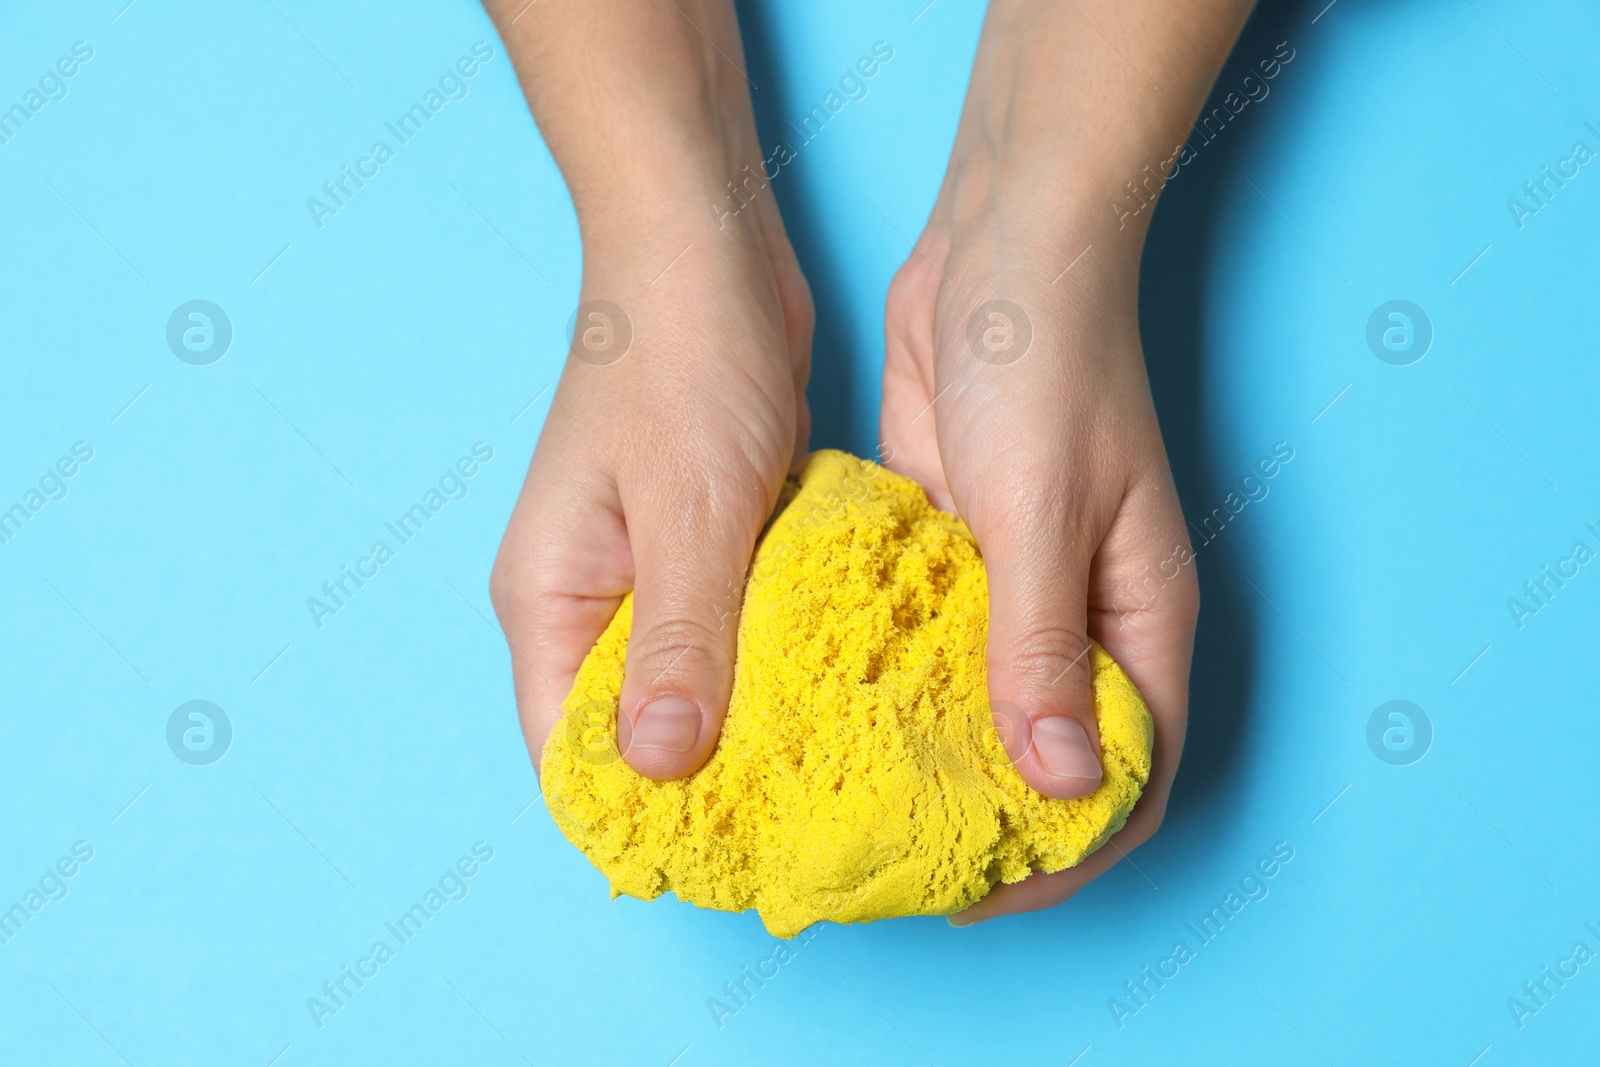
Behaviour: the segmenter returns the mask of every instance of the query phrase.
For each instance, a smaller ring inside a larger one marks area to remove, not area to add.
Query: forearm
[[[484,0],[509,53],[538,126],[568,184],[586,240],[671,218],[717,222],[705,205],[747,164],[760,158],[735,13],[730,0],[673,0],[669,3],[592,0],[576,3]]]
[[[1186,0],[1181,5],[1147,0],[993,0],[989,7],[945,187],[953,226],[1001,201],[1024,220],[1068,222],[1083,244],[1107,242],[1118,232],[1116,246],[1134,266],[1151,211],[1119,210],[1118,205],[1140,206],[1130,195],[1130,182],[1140,197],[1154,199],[1252,7],[1252,0]]]

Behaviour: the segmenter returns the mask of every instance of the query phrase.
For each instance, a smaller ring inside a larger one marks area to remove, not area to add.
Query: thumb
[[[1056,507],[1028,507],[1024,513],[1003,516],[994,531],[974,531],[986,562],[990,602],[987,660],[991,711],[1004,746],[1025,781],[1043,795],[1065,799],[1085,796],[1099,786],[1102,775],[1098,727],[1093,704],[1091,646],[1087,633],[1089,570],[1095,546],[1070,526],[1064,501]]]
[[[635,560],[633,616],[617,719],[618,746],[626,762],[644,776],[659,780],[682,778],[700,767],[714,750],[731,692],[737,627],[746,569],[761,519],[732,520],[704,497],[696,501],[648,502],[628,519]]]

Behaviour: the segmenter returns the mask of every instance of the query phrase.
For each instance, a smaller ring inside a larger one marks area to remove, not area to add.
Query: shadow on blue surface
[[[1237,476],[1236,471],[1215,469],[1202,375],[1206,271],[1211,268],[1222,200],[1228,191],[1246,181],[1238,163],[1249,156],[1249,143],[1263,134],[1258,123],[1242,121],[1204,145],[1203,154],[1163,193],[1150,232],[1141,269],[1140,327],[1152,389],[1175,481],[1197,552],[1202,601],[1191,680],[1190,715],[1184,758],[1174,789],[1166,824],[1171,838],[1188,838],[1181,829],[1207,826],[1229,805],[1233,778],[1250,724],[1251,681],[1255,676],[1261,603],[1244,581],[1244,541],[1224,536],[1204,545],[1205,531],[1196,526],[1220,501],[1219,488]],[[1290,0],[1258,6],[1201,114],[1209,114],[1275,46],[1316,12],[1306,0]]]
[[[807,390],[812,416],[811,447],[851,449],[852,427],[856,425],[859,400],[854,387],[852,369],[869,355],[858,350],[847,327],[849,273],[828,260],[821,237],[828,231],[821,217],[825,210],[815,186],[789,179],[771,183],[771,190],[785,222],[788,236],[811,288],[816,314],[810,383]],[[783,117],[799,111],[784,89],[785,47],[777,38],[774,16],[761,0],[741,0],[736,4],[748,73],[757,87],[751,94],[761,145],[768,146],[793,139]]]

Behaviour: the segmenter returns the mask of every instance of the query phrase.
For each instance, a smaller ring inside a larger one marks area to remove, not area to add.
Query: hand
[[[1199,601],[1192,556],[1153,409],[1137,328],[1138,262],[1154,199],[1225,58],[1249,13],[1252,0],[1196,0],[1178,15],[1158,0],[990,0],[949,168],[927,227],[888,296],[882,422],[888,464],[923,482],[936,502],[964,517],[986,559],[990,598],[988,664],[991,705],[1018,771],[1035,790],[1061,799],[1086,795],[1100,783],[1101,764],[1087,653],[1091,637],[1107,648],[1141,691],[1155,722],[1152,776],[1126,826],[1076,868],[1000,886],[954,921],[960,924],[1061,903],[1154,833],[1164,814],[1185,736],[1188,674]]]
[[[963,517],[985,557],[990,593],[988,664],[991,705],[1018,771],[1039,792],[1062,799],[1083,796],[1099,786],[1101,771],[1088,650],[1093,637],[1122,665],[1143,694],[1155,722],[1155,748],[1152,777],[1125,828],[1076,868],[1000,886],[953,922],[961,923],[1059,904],[1153,834],[1162,819],[1185,736],[1188,674],[1199,597],[1188,542],[1152,405],[1137,331],[1137,244],[1111,235],[1064,274],[1094,228],[1035,210],[998,181],[985,161],[959,158],[917,247],[895,278],[888,295],[882,419],[886,464],[922,482],[935,503]]]
[[[729,190],[762,165],[735,15],[731,0],[682,0],[666,6],[615,1],[529,6],[521,0],[487,0],[545,139],[568,182],[583,238],[582,308],[602,300],[622,310],[597,320],[584,315],[493,570],[490,593],[511,649],[519,715],[535,767],[582,661],[631,588],[634,612],[617,723],[618,747],[631,767],[655,779],[682,777],[700,766],[714,749],[729,698],[743,582],[755,541],[810,430],[805,399],[813,316],[811,299],[770,194],[730,198]]]
[[[731,689],[738,611],[753,544],[810,432],[805,398],[812,324],[811,297],[769,198],[720,230],[710,211],[684,225],[593,226],[585,244],[583,300],[604,299],[622,308],[631,324],[631,347],[610,364],[621,333],[591,335],[595,353],[584,348],[582,321],[492,573],[491,596],[512,650],[515,688],[524,735],[535,765],[581,663],[628,590],[634,590],[634,614],[617,725],[618,746],[629,765],[653,779],[682,777],[700,766],[715,747]]]

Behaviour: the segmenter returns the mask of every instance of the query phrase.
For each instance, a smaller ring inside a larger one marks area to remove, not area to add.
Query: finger
[[[571,689],[576,673],[632,583],[632,563],[619,503],[603,479],[571,466],[557,489],[543,487],[537,458],[503,538],[490,580],[491,600],[509,648],[519,717],[534,766],[539,769],[544,742],[561,715],[561,705]]]
[[[1199,604],[1199,592],[1194,556],[1176,497],[1170,486],[1140,479],[1098,551],[1090,594],[1090,631],[1135,683],[1156,724],[1156,758],[1152,782],[1174,773],[1184,740],[1191,661]],[[1158,469],[1151,465],[1152,475],[1166,474],[1164,464]]]
[[[1089,598],[1091,635],[1102,644],[1135,683],[1150,710],[1154,727],[1154,755],[1150,780],[1126,827],[1077,867],[1050,874],[1036,874],[1016,884],[996,886],[984,900],[951,921],[956,925],[1048,907],[1063,902],[1148,840],[1162,823],[1183,745],[1186,725],[1188,681],[1198,605],[1198,586],[1194,572],[1194,558],[1172,490],[1144,481],[1131,492],[1096,555]]]
[[[761,499],[765,488],[707,482],[687,489],[662,491],[655,487],[632,502],[625,497],[636,572],[632,622],[617,724],[619,746],[627,763],[643,775],[660,780],[682,777],[700,767],[715,747],[731,691],[738,615],[746,569],[768,503]],[[682,479],[677,476],[656,479],[665,487]]]
[[[1012,480],[1024,491],[1001,494],[1002,505],[980,507],[974,517],[974,532],[984,556],[989,582],[990,612],[987,656],[991,707],[1001,737],[1021,776],[1041,794],[1066,799],[1088,795],[1102,780],[1098,725],[1094,714],[1087,604],[1090,566],[1097,538],[1091,533],[1094,523],[1082,501],[1071,503],[1058,474],[1054,488],[1049,478]]]
[[[1147,794],[1123,828],[1094,853],[1077,866],[1049,874],[1034,873],[1018,883],[996,885],[984,898],[965,910],[947,918],[952,926],[962,927],[1005,915],[1044,909],[1064,902],[1117,863],[1129,858],[1129,854],[1152,836],[1164,817],[1166,797]]]
[[[1148,832],[1129,845],[1114,837],[1113,842],[1130,851],[1158,828],[1179,766],[1186,736],[1190,671],[1199,604],[1199,589],[1193,554],[1179,505],[1170,485],[1157,486],[1145,479],[1130,495],[1130,502],[1113,525],[1103,545],[1091,593],[1091,633],[1111,654],[1140,692],[1151,715],[1154,733],[1151,775],[1129,827],[1147,828]],[[1138,593],[1131,596],[1136,571]]]
[[[1091,633],[1126,671],[1146,701],[1154,726],[1154,756],[1150,781],[1128,824],[1099,850],[1075,868],[1047,875],[1037,874],[1013,885],[1001,885],[956,921],[957,925],[1061,904],[1149,839],[1162,822],[1182,749],[1186,725],[1188,680],[1198,602],[1192,554],[1174,496],[1160,487],[1141,482],[1119,513],[1096,555],[1089,597]]]

